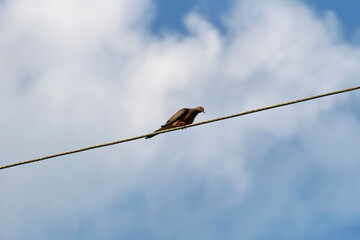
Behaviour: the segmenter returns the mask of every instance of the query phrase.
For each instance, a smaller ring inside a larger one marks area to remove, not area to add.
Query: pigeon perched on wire
[[[163,125],[157,130],[153,134],[146,137],[144,138],[148,139],[157,135],[156,132],[181,126],[185,127],[187,125],[193,123],[194,120],[198,113],[205,112],[203,107],[199,106],[200,107],[192,108],[185,108],[181,109],[177,112]]]

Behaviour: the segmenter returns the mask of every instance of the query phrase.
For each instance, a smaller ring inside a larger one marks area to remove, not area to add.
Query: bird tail
[[[158,134],[151,134],[153,135],[149,135],[144,138],[147,139],[154,137],[154,136]]]
[[[153,137],[157,135],[156,132],[163,130],[165,129],[161,128],[157,129],[159,130],[154,131],[154,134],[149,135],[144,138],[147,139],[148,139]]]

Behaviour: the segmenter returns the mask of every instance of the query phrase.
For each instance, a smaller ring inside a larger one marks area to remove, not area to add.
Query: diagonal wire
[[[313,96],[292,101],[278,104],[256,109],[235,114],[213,119],[208,120],[193,124],[187,125],[186,124],[186,128],[193,127],[214,122],[241,116],[263,111],[281,107],[289,105],[295,104],[320,98],[338,94],[352,91],[360,89],[360,85],[356,87],[350,88]],[[152,135],[153,133],[142,135],[134,137],[116,141],[92,146],[79,149],[42,157],[25,161],[2,166],[1,165],[0,170],[17,166],[27,164],[44,160],[48,159],[62,156],[76,153],[90,150],[94,149],[108,146],[122,143],[132,141]],[[157,132],[157,135],[164,133],[178,130],[184,127],[177,127],[175,128],[169,129]]]

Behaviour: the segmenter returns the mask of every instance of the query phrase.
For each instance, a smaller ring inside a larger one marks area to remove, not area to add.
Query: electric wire
[[[336,91],[326,93],[296,100],[282,103],[265,107],[243,112],[235,114],[217,118],[204,121],[192,124],[187,125],[183,128],[182,126],[170,129],[160,131],[156,132],[157,135],[186,128],[188,128],[206,124],[227,119],[238,117],[276,108],[299,103],[316,99],[329,96],[338,94],[352,91],[360,89],[360,85],[356,87],[354,87]],[[92,146],[74,150],[60,153],[46,156],[29,160],[6,165],[0,167],[0,170],[13,167],[45,160],[48,159],[76,153],[104,147],[136,140],[142,138],[146,137],[154,133],[150,133],[148,134],[142,135],[134,137],[107,143]]]

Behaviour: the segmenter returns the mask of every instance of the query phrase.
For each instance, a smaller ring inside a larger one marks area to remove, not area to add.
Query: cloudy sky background
[[[360,4],[353,1],[243,0],[152,1],[148,0],[64,0],[0,1],[0,121],[1,165],[148,133],[156,129],[181,107],[204,106],[206,113],[196,117],[199,121],[335,90],[360,85],[360,18],[356,12]],[[136,141],[0,171],[0,239],[359,239],[360,235],[360,159],[360,99],[358,91],[341,95],[158,136],[148,140],[141,139]]]

